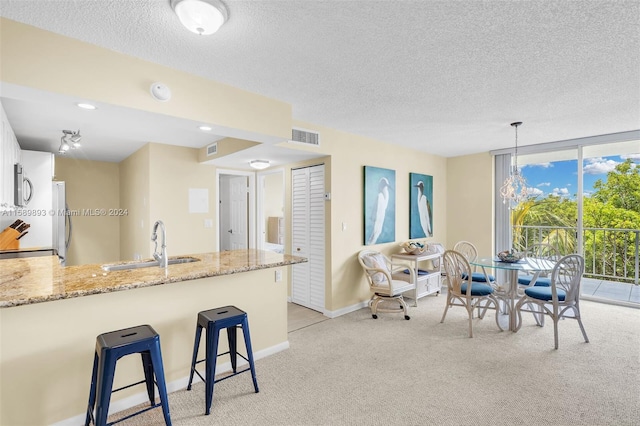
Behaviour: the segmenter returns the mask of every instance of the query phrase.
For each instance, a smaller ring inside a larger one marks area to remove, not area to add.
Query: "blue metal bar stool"
[[[194,373],[198,375],[205,384],[205,397],[206,409],[205,414],[209,415],[213,397],[214,384],[247,371],[251,371],[255,393],[259,392],[256,376],[248,323],[247,314],[243,311],[234,306],[227,306],[200,312],[198,316],[191,369],[187,390],[191,390]],[[230,355],[233,374],[214,380],[217,357],[226,355]],[[218,354],[219,331],[226,328],[229,347],[229,351]],[[236,332],[238,327],[242,328],[246,347],[247,357],[237,352],[237,345]],[[206,349],[205,358],[197,361],[197,355],[200,343],[202,328],[206,329]],[[237,355],[249,362],[249,368],[237,372]],[[196,369],[196,364],[205,361],[205,378]]]
[[[95,426],[104,426],[114,424],[157,407],[162,407],[165,422],[167,426],[171,425],[159,336],[150,325],[142,325],[102,334],[97,337],[92,376],[85,426],[89,425],[92,420]],[[116,392],[145,382],[151,406],[111,423],[107,423],[111,393]],[[145,380],[112,390],[115,372],[116,362],[123,356],[140,352],[141,356]],[[159,393],[160,403],[156,405],[155,400],[154,374]]]

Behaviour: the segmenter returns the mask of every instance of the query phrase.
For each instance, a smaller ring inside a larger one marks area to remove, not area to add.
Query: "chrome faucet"
[[[155,244],[154,250],[153,257],[159,264],[161,268],[168,268],[168,259],[166,247],[166,231],[165,226],[163,222],[159,220],[155,222],[152,234],[151,239]],[[161,228],[161,234],[162,240],[160,253],[158,253],[157,230],[159,225]]]

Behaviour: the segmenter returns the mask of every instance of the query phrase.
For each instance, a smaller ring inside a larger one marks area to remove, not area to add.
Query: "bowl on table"
[[[406,242],[399,245],[403,248],[403,249],[405,253],[413,255],[418,255],[422,254],[427,251],[427,246],[423,244],[414,242]]]
[[[499,252],[497,255],[500,261],[508,263],[516,263],[524,258],[524,254],[523,252],[519,252],[503,251],[504,252]]]

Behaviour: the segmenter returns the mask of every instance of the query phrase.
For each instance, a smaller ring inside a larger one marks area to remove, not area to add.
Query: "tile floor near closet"
[[[307,308],[293,303],[288,303],[288,331],[289,333],[329,319],[319,312]]]

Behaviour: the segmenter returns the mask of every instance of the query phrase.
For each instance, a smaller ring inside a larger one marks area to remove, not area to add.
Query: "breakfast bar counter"
[[[196,261],[188,263],[172,264],[165,269],[156,266],[141,268],[106,272],[99,264],[64,267],[59,265],[57,256],[8,259],[0,261],[0,308],[57,300],[185,281],[290,265],[307,261],[304,258],[262,250],[249,249],[178,256],[169,259],[187,259]],[[121,262],[116,265],[132,264],[137,262]]]
[[[171,264],[165,269],[156,266],[129,270],[105,271],[101,265],[59,266],[56,256],[0,260],[0,425],[83,424],[87,403],[96,339],[99,334],[145,324],[150,325],[159,333],[168,392],[185,388],[188,380],[197,315],[201,311],[234,304],[248,314],[258,380],[261,374],[259,359],[288,348],[287,325],[287,285],[291,265],[306,262],[304,258],[251,249],[225,252],[188,255],[199,260],[188,263]],[[140,358],[127,356],[118,362],[114,388],[129,384],[132,378],[140,380]],[[145,386],[135,386],[113,395],[111,407],[117,411],[145,402]],[[229,368],[228,358],[221,357],[219,363],[222,371]],[[226,339],[221,339],[220,353],[225,351]],[[194,386],[194,392],[204,392],[203,388]]]

